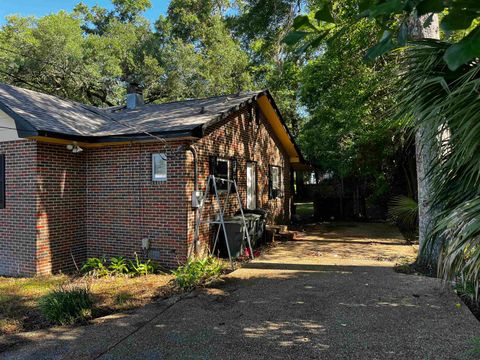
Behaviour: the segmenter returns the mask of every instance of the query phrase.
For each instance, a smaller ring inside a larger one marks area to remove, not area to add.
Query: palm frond
[[[413,199],[404,195],[400,195],[395,197],[390,201],[389,208],[389,215],[397,221],[409,227],[413,228],[417,226],[418,220],[418,203]]]
[[[401,96],[399,103],[399,116],[409,120],[409,125],[415,128],[428,128],[431,142],[435,145],[436,156],[427,175],[432,182],[432,207],[436,210],[434,215],[434,230],[428,240],[428,245],[432,247],[441,242],[443,246],[443,252],[439,264],[439,272],[445,279],[460,278],[475,284],[478,296],[480,265],[480,65],[477,61],[468,64],[453,72],[448,69],[442,58],[449,44],[431,40],[426,40],[412,45],[405,51],[403,61],[403,70],[399,77],[399,85]]]

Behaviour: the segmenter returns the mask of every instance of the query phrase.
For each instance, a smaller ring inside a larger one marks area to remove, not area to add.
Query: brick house
[[[119,256],[132,257],[135,252],[142,253],[142,240],[148,239],[149,247],[147,256],[170,268],[186,260],[189,246],[193,241],[196,212],[192,205],[192,195],[196,181],[198,189],[205,190],[206,177],[213,171],[220,178],[236,178],[244,207],[269,209],[271,222],[286,222],[290,221],[292,170],[303,165],[302,157],[269,92],[262,91],[144,106],[140,94],[128,94],[126,107],[101,109],[0,83],[0,275],[33,275],[72,270],[88,257]],[[205,224],[200,231],[200,243],[209,244],[212,229]],[[205,199],[207,216],[214,213],[212,199]]]

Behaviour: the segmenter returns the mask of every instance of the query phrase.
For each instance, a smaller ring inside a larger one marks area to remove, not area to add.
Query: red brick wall
[[[0,274],[44,274],[61,270],[66,271],[74,268],[73,257],[79,266],[87,257],[114,256],[120,255],[132,258],[135,252],[142,256],[142,238],[149,238],[151,245],[150,257],[155,258],[163,265],[171,267],[185,261],[189,244],[193,240],[194,212],[191,207],[191,192],[193,188],[193,163],[191,153],[177,148],[187,142],[145,143],[87,149],[80,154],[73,154],[63,145],[54,145],[30,141],[0,142],[0,153],[6,154],[6,166],[7,208],[0,211]],[[259,119],[251,118],[256,112],[244,109],[215,126],[206,137],[193,142],[198,151],[200,189],[205,191],[205,180],[209,173],[209,155],[227,158],[235,157],[238,162],[238,185],[244,207],[246,200],[246,161],[257,161],[257,205],[271,211],[271,221],[284,222],[289,221],[290,173],[288,159],[269,125],[261,115]],[[284,198],[268,199],[268,183],[269,165],[282,166],[285,192]],[[151,178],[151,154],[165,151],[168,159],[167,182],[153,182]],[[202,240],[204,244],[211,238],[208,225],[203,225]],[[207,217],[214,217],[211,197],[206,208]],[[233,200],[229,214],[239,209]]]
[[[35,221],[36,209],[35,205],[36,145],[35,141],[21,141],[0,142],[0,154],[5,154],[6,182],[6,209],[0,209],[0,274],[13,276],[22,275],[34,275],[36,270],[35,261]]]
[[[185,173],[185,152],[176,151],[181,142],[176,141],[164,145],[160,143],[148,143],[106,147],[87,150],[87,245],[89,257],[106,255],[108,257],[121,255],[132,258],[135,251],[142,257],[142,238],[150,238],[152,253],[159,253],[161,265],[172,267],[185,260],[186,256],[187,218],[187,205],[189,201],[185,195],[186,177],[191,175]],[[162,153],[166,152],[168,161],[167,170],[167,181],[154,183],[151,179],[151,153]]]
[[[201,190],[205,191],[205,181],[209,173],[209,156],[214,155],[224,158],[236,157],[238,164],[238,185],[243,207],[246,208],[246,174],[247,162],[252,161],[257,162],[257,207],[269,210],[271,215],[269,222],[286,223],[290,220],[289,208],[290,194],[290,167],[288,159],[279,142],[269,124],[260,112],[259,120],[255,118],[256,111],[248,109],[244,109],[232,115],[211,129],[207,136],[193,143],[198,150],[199,162],[199,176]],[[283,173],[284,185],[284,196],[276,199],[269,199],[269,165],[281,166]],[[216,213],[213,206],[217,209],[216,204],[210,196],[204,210],[204,218],[213,219]],[[201,243],[206,243],[213,237],[206,222],[202,227]],[[194,211],[189,211],[189,243],[193,240]],[[232,197],[229,203],[233,206],[228,212],[229,215],[238,210],[236,197]],[[189,182],[188,191],[193,190],[193,183]],[[189,161],[189,168],[193,169],[192,161]]]
[[[37,146],[37,246],[37,274],[47,274],[53,272],[75,270],[75,261],[79,267],[86,259],[86,173],[85,152],[74,154],[63,145],[53,145],[39,142]]]

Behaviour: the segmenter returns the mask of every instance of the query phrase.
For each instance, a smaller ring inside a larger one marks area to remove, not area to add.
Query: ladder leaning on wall
[[[250,255],[252,259],[254,258],[249,231],[248,230],[244,214],[241,200],[237,185],[235,180],[221,180],[228,183],[226,196],[223,202],[220,200],[215,175],[208,175],[206,182],[206,188],[203,197],[200,202],[197,219],[194,231],[194,239],[189,254],[191,254],[193,245],[199,240],[200,227],[203,221],[203,213],[205,201],[209,197],[211,188],[218,207],[218,209],[215,214],[215,219],[213,220],[208,219],[205,223],[212,224],[218,224],[213,247],[210,253],[214,255],[218,240],[222,228],[231,267],[234,267],[233,261],[230,250],[226,228],[225,224],[233,222],[224,219],[225,210],[228,209],[230,197],[232,189],[235,191],[236,197],[239,207],[243,225],[242,243],[246,239],[250,251]]]

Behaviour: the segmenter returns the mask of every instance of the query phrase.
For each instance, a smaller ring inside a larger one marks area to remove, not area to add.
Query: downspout
[[[182,148],[186,150],[191,152],[193,156],[194,166],[194,176],[193,180],[194,184],[194,191],[192,194],[192,205],[195,209],[194,222],[194,228],[193,251],[194,254],[198,254],[199,250],[199,233],[197,232],[197,228],[196,224],[198,219],[199,214],[199,210],[198,203],[194,207],[194,197],[198,199],[197,195],[198,193],[198,154],[196,149],[193,145],[189,144],[189,145],[185,147],[183,146],[179,146],[178,150],[182,149]],[[189,257],[192,254],[188,254]]]
[[[194,190],[197,191],[198,191],[198,159],[197,152],[196,148],[192,145],[190,144],[187,148],[187,150],[191,151],[192,155],[193,155],[194,165]]]
[[[186,148],[193,154],[194,168],[194,194],[192,194],[192,197],[195,196],[197,200],[197,205],[195,209],[194,224],[194,240],[193,238],[194,246],[194,254],[198,255],[200,246],[199,235],[199,230],[196,225],[198,220],[199,215],[198,192],[198,156],[196,148],[191,144]],[[204,201],[201,198],[200,201]],[[193,205],[193,198],[192,203]]]

